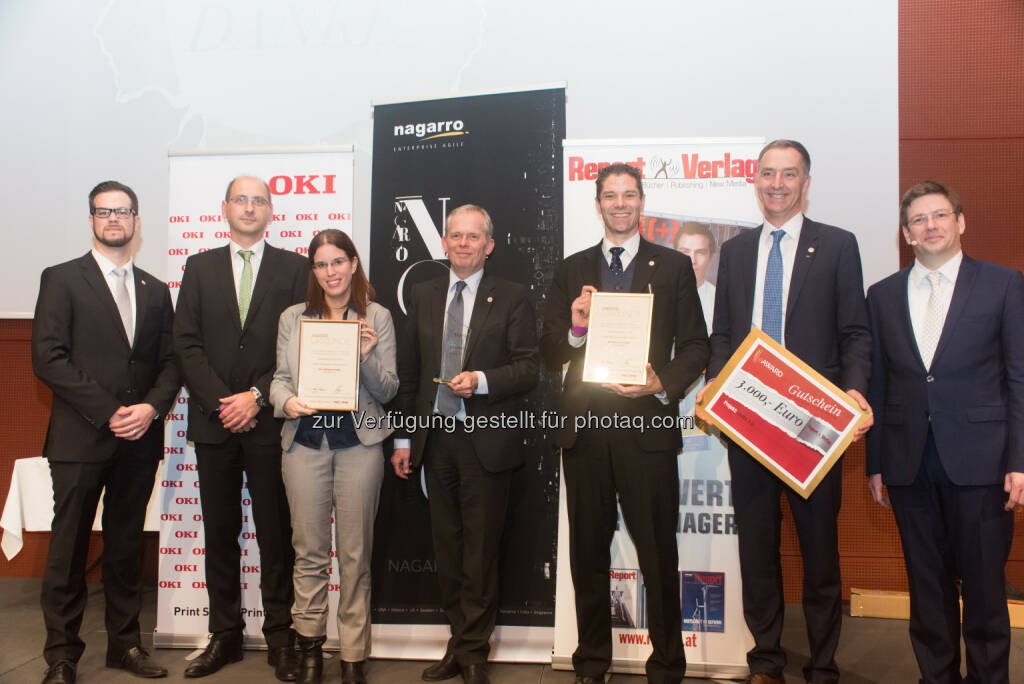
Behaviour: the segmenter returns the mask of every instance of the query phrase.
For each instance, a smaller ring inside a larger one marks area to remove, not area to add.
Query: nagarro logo
[[[394,136],[397,137],[414,135],[422,141],[438,138],[465,135],[469,133],[464,128],[464,122],[460,120],[443,121],[398,125],[394,126]]]

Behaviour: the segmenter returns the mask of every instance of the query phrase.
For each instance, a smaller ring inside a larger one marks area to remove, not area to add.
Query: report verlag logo
[[[461,120],[438,121],[402,124],[393,126],[393,137],[414,136],[421,141],[447,137],[467,135],[469,131],[465,130],[465,123]]]

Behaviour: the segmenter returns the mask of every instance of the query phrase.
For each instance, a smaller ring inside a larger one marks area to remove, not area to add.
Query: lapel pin
[[[655,261],[653,259],[649,261],[649,266],[653,266],[655,265]]]
[[[809,246],[807,251],[809,252],[807,253],[813,253],[815,252],[815,248],[813,246]]]
[[[493,298],[492,296],[488,296],[487,298],[487,302],[489,303],[493,302]]]
[[[146,281],[144,280],[140,280],[140,284],[144,286],[146,285]]]

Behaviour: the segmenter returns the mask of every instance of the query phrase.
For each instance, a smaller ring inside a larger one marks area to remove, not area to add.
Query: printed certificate
[[[590,382],[646,385],[646,368],[648,360],[653,300],[653,293],[623,293],[595,292],[591,295],[589,320],[582,380]]]
[[[300,319],[299,338],[299,367],[296,381],[298,397],[311,408],[322,410],[358,410],[360,321],[354,320],[332,320]]]
[[[805,498],[809,496],[849,445],[858,426],[869,417],[853,399],[755,326],[706,392],[703,403],[697,406],[697,415],[715,426]]]

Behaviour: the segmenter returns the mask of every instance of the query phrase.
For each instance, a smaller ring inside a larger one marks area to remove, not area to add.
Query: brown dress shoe
[[[744,680],[744,684],[785,684],[784,675],[775,676],[765,673],[752,673]]]

